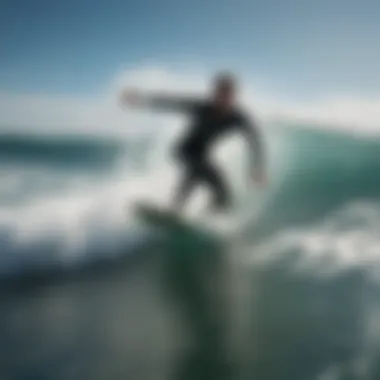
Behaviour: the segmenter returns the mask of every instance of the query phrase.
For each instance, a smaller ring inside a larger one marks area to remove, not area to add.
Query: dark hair
[[[225,89],[234,90],[237,86],[237,82],[235,77],[231,73],[223,72],[218,74],[217,74],[214,80],[215,87],[219,89]]]

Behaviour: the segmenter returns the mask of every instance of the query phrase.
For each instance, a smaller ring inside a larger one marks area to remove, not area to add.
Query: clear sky
[[[175,66],[179,62],[193,61],[209,67],[232,68],[243,74],[263,78],[286,93],[300,95],[331,93],[376,94],[380,87],[380,0],[160,0],[0,0],[0,91],[18,93],[78,94],[98,93],[125,67],[151,62]]]

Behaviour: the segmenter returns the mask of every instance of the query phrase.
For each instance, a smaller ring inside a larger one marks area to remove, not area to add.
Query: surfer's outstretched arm
[[[260,131],[258,126],[256,122],[251,118],[244,116],[239,116],[239,125],[242,131],[247,139],[250,146],[252,155],[251,164],[251,170],[253,174],[255,180],[259,182],[266,182],[266,171],[265,152],[264,145]]]
[[[198,99],[187,97],[183,97],[171,95],[159,94],[143,94],[139,92],[131,90],[125,90],[121,95],[121,101],[122,105],[127,105],[146,108],[167,111],[192,112],[200,105],[201,101]]]

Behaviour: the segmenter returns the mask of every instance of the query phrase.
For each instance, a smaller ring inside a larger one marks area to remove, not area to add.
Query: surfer
[[[153,109],[169,111],[179,111],[191,117],[191,124],[187,132],[177,145],[175,151],[176,158],[182,163],[183,175],[173,201],[174,211],[180,211],[196,185],[200,183],[206,184],[213,193],[213,211],[226,211],[232,204],[232,199],[230,189],[223,175],[209,157],[210,149],[219,138],[230,132],[239,131],[243,133],[249,142],[252,153],[252,172],[253,180],[258,184],[263,186],[266,182],[265,164],[263,144],[258,127],[254,121],[237,106],[236,101],[237,84],[235,79],[231,74],[223,73],[216,76],[214,80],[213,90],[209,99],[202,99],[184,98],[159,94],[144,94],[132,89],[124,90],[121,96],[121,102],[131,106],[148,107]]]

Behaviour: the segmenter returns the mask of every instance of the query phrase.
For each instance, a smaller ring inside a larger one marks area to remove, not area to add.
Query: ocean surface
[[[137,219],[132,209],[135,201],[144,198],[167,199],[176,177],[166,145],[157,143],[157,136],[125,138],[4,133],[0,135],[0,306],[0,379],[148,379],[287,379],[291,380],[380,379],[379,337],[380,283],[380,137],[339,132],[332,128],[278,122],[265,128],[265,138],[269,148],[269,184],[267,190],[256,188],[246,181],[244,159],[236,145],[221,154],[239,201],[237,216],[244,222],[225,239],[210,236],[204,241],[189,232],[154,231]]]

